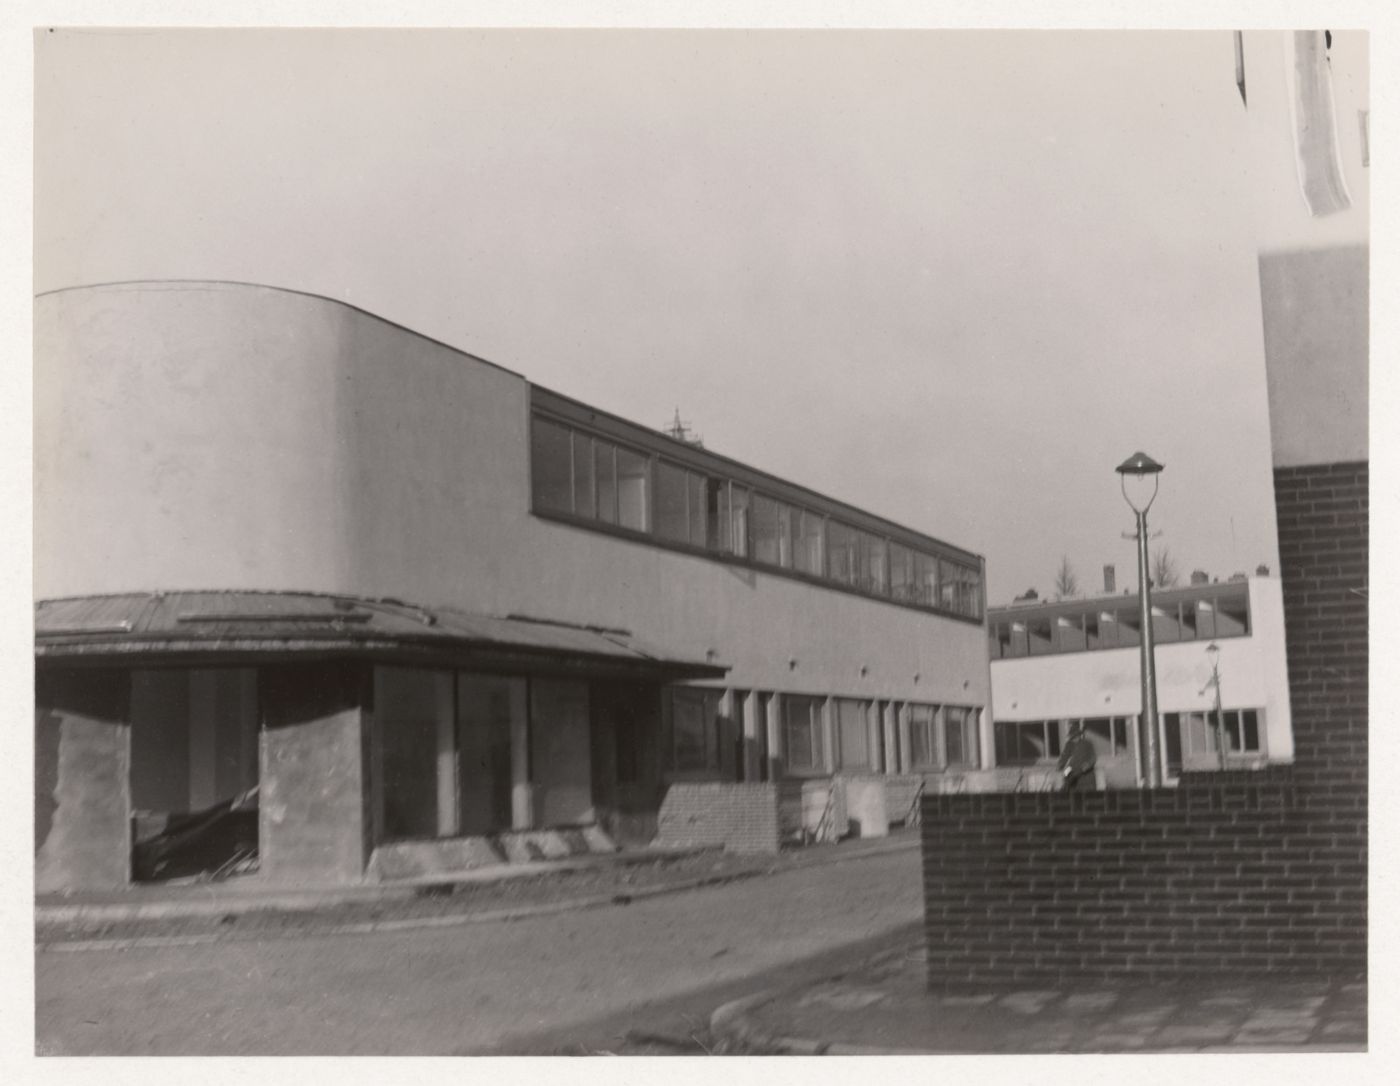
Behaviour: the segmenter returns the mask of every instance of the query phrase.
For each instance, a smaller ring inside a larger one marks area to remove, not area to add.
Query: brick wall
[[[777,786],[773,783],[679,782],[669,785],[658,814],[656,844],[663,846],[717,845],[734,852],[776,853],[779,849],[778,808]]]
[[[922,808],[925,901],[930,984],[950,987],[979,983],[1061,983],[1077,979],[1164,978],[1202,974],[1353,974],[1366,970],[1367,874],[1367,472],[1365,463],[1279,469],[1275,475],[1295,749],[1294,765],[1251,772],[1187,774],[1177,790],[926,796]]]

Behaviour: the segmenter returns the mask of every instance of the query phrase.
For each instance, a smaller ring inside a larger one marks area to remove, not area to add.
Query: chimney
[[[1103,567],[1104,589],[1105,594],[1112,595],[1115,591],[1115,568],[1113,564],[1107,564]]]
[[[1203,585],[1209,583],[1209,575],[1205,571],[1199,570],[1194,570],[1190,576],[1190,585]]]

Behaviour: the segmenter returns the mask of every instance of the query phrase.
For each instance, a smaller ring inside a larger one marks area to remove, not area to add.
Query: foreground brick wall
[[[1189,976],[1201,974],[1352,974],[1366,970],[1367,576],[1367,465],[1341,464],[1277,470],[1275,474],[1296,763],[1263,771],[1187,775],[1178,789],[1083,794],[926,795],[922,809],[925,900],[930,983],[936,986]]]
[[[669,784],[657,818],[658,830],[655,843],[662,846],[716,845],[735,852],[776,853],[779,849],[778,804],[777,785],[770,783],[695,782]]]

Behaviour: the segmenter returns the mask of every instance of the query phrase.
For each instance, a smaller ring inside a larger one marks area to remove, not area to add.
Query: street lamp
[[[1160,787],[1164,781],[1159,750],[1158,715],[1150,590],[1148,574],[1148,538],[1146,514],[1157,494],[1158,477],[1164,466],[1139,451],[1116,468],[1124,498],[1136,514],[1136,538],[1138,545],[1138,563],[1140,598],[1140,665],[1142,696],[1141,726],[1146,765],[1145,780],[1148,788]],[[1151,493],[1146,492],[1147,481],[1151,478]]]
[[[1226,769],[1226,750],[1220,682],[1219,659],[1220,648],[1213,642],[1207,647],[1206,651],[1211,662],[1212,674],[1210,685],[1214,687],[1215,711],[1215,728],[1217,743],[1219,766],[1221,770]]]

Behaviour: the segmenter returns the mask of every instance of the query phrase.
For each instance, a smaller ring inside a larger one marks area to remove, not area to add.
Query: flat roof
[[[1140,595],[1136,592],[1048,601],[1038,600],[986,608],[989,619],[1032,616],[1036,617],[1078,613],[1106,608],[1111,605],[1136,604]],[[1225,596],[1235,598],[1248,596],[1249,583],[1247,579],[1151,590],[1152,604],[1197,600]]]
[[[427,608],[398,600],[301,592],[215,590],[133,593],[40,600],[35,605],[35,655],[43,660],[146,655],[202,657],[237,655],[383,653],[469,659],[485,655],[497,662],[512,660],[528,669],[560,662],[678,678],[722,678],[727,666],[694,660],[638,640],[630,631],[598,626],[582,626],[522,616],[499,617],[476,614],[450,607]]]

